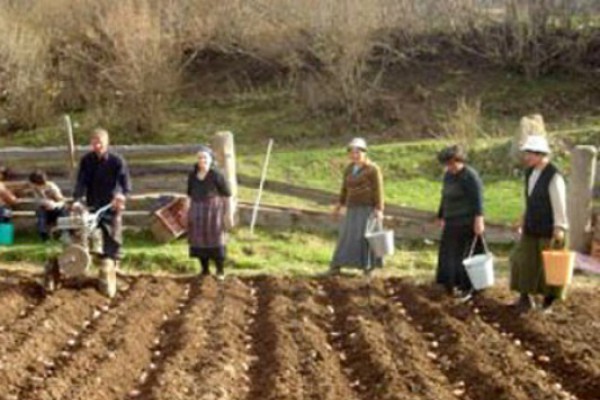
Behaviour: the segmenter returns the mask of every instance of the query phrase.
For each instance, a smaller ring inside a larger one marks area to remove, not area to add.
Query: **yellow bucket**
[[[575,253],[567,250],[546,250],[542,252],[545,276],[546,284],[552,286],[565,286],[571,283],[573,274],[574,267]]]

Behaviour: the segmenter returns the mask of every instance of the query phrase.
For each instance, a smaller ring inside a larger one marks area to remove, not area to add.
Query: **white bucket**
[[[469,255],[463,262],[468,276],[475,290],[481,290],[490,287],[494,285],[494,274],[493,255],[488,250],[484,239],[482,238],[483,244],[484,242],[485,253],[476,255],[473,255],[475,245],[478,238],[476,237],[471,248]]]
[[[376,257],[381,258],[394,254],[395,249],[394,238],[394,230],[384,230],[380,223],[371,219],[367,224],[367,229],[365,236],[369,244],[369,247]]]

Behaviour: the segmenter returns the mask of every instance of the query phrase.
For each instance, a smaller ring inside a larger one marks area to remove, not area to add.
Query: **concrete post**
[[[212,147],[217,164],[223,173],[231,189],[232,195],[230,199],[225,224],[230,228],[234,226],[237,218],[238,185],[236,171],[236,164],[234,140],[234,135],[228,131],[222,131],[215,134],[212,141]]]
[[[571,177],[568,192],[568,199],[567,203],[570,227],[569,236],[571,248],[575,251],[584,253],[588,252],[591,240],[591,225],[593,201],[593,191],[595,180],[597,149],[593,146],[576,146],[571,155]]]

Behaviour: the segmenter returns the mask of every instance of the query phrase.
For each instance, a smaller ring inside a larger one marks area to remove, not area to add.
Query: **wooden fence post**
[[[235,226],[237,218],[238,186],[236,171],[236,162],[234,140],[234,134],[228,131],[222,131],[215,134],[212,141],[212,147],[215,158],[227,181],[230,187],[232,195],[229,201],[226,223],[231,227]]]
[[[572,250],[584,253],[588,252],[591,240],[591,229],[593,201],[593,191],[595,183],[597,149],[593,146],[576,146],[573,150],[571,156],[571,177],[568,190],[568,213],[570,228],[569,234],[570,246]]]

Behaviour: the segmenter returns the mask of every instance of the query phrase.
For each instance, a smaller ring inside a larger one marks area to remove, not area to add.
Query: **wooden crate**
[[[187,229],[187,216],[189,207],[187,198],[178,198],[173,200],[163,207],[156,211],[154,213],[153,221],[151,225],[151,231],[156,240],[164,243],[175,239],[186,233]]]

